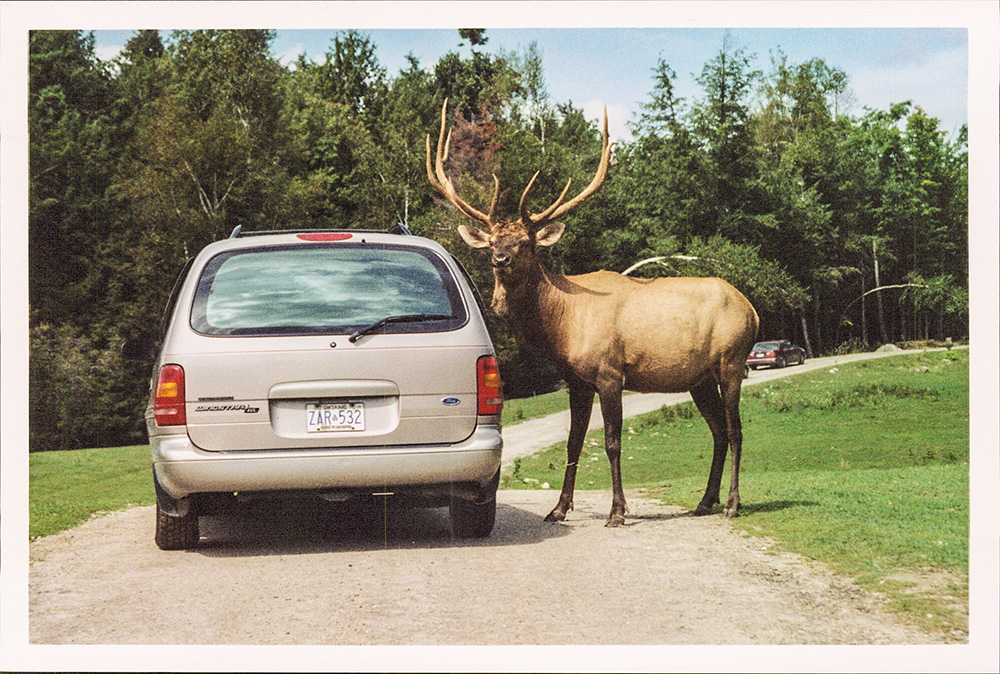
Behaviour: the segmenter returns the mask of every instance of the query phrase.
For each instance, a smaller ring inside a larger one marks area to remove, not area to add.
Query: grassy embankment
[[[533,419],[539,418],[568,409],[569,405],[568,392],[563,389],[548,393],[527,398],[509,399],[504,401],[504,405],[502,413],[502,421],[505,426],[514,424]]]
[[[962,640],[967,629],[969,500],[969,351],[961,350],[863,361],[746,388],[743,394],[744,451],[741,472],[742,515],[732,525],[751,535],[768,535],[787,549],[823,562],[868,589],[884,592],[893,606],[924,626]],[[694,509],[704,490],[712,454],[711,433],[690,402],[626,420],[623,441],[623,478],[627,488],[643,488],[666,502]],[[565,460],[564,444],[515,462],[502,481],[504,488],[560,488]],[[610,489],[610,478],[600,430],[589,434],[578,472],[577,489]],[[723,495],[728,486],[728,473],[723,479]]]
[[[150,505],[156,502],[152,487],[151,459],[149,446],[135,446],[32,453],[29,459],[29,538],[54,534],[77,525],[95,513],[118,510],[137,505]]]

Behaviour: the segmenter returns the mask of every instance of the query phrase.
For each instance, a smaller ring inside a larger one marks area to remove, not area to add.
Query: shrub
[[[869,352],[871,349],[869,345],[865,341],[860,338],[852,338],[839,344],[834,350],[833,355],[843,355],[855,353]]]
[[[29,336],[29,451],[48,451],[145,443],[143,411],[148,372],[143,372],[148,366],[127,364],[122,361],[116,349],[118,339],[93,340],[67,325],[54,327],[45,323],[31,328]]]

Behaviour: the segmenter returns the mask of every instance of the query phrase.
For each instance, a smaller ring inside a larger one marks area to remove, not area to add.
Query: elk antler
[[[444,163],[447,159],[450,145],[451,132],[445,138],[446,122],[446,115],[448,99],[445,99],[442,109],[440,130],[435,161],[433,171],[431,164],[431,143],[429,133],[426,138],[426,167],[429,180],[432,186],[437,190],[451,203],[468,217],[490,228],[494,225],[495,210],[499,199],[499,182],[495,174],[493,175],[494,183],[494,193],[488,215],[484,214],[461,199],[458,195],[453,184],[444,171]]]
[[[569,189],[572,179],[569,179],[558,199],[544,212],[534,215],[529,214],[526,207],[527,197],[536,179],[540,172],[536,171],[522,194],[519,204],[519,209],[521,222],[528,226],[536,225],[548,220],[551,215],[561,203],[565,197]]]
[[[478,222],[491,228],[496,225],[495,212],[499,197],[499,181],[494,173],[494,192],[488,215],[484,214],[461,199],[444,170],[444,163],[448,158],[451,134],[445,134],[447,117],[446,113],[448,100],[446,98],[442,108],[440,129],[434,165],[432,169],[430,134],[426,138],[426,167],[429,180],[432,186],[465,215]],[[609,143],[607,110],[605,106],[602,136],[602,148],[600,162],[594,177],[585,189],[568,202],[563,203],[571,184],[569,180],[558,198],[545,210],[536,214],[530,214],[527,209],[527,198],[539,174],[535,173],[522,194],[519,205],[521,223],[530,229],[560,217],[582,203],[596,192],[601,186],[606,178],[610,160],[612,144]]]
[[[562,203],[569,189],[571,180],[567,182],[566,186],[555,202],[544,211],[537,214],[529,214],[526,208],[527,196],[534,183],[538,173],[533,176],[521,197],[520,204],[521,222],[529,227],[534,227],[559,218],[582,203],[596,192],[601,186],[606,178],[610,160],[612,143],[609,145],[607,108],[605,106],[602,136],[602,148],[600,161],[595,175],[590,184],[575,197],[568,202]]]

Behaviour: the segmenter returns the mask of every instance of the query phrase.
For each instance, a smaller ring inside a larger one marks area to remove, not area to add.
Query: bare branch
[[[867,291],[856,299],[859,299],[872,293],[884,290],[901,288],[912,287],[923,288],[927,289],[930,286],[923,284],[906,283],[906,284],[885,285]]]
[[[211,204],[206,193],[192,168],[190,164],[186,159],[182,158],[182,160],[196,188],[200,204],[207,217],[212,218]]]
[[[643,260],[634,264],[621,273],[627,275],[639,268],[647,264],[655,263],[667,267],[662,261],[669,259],[676,259],[690,262],[697,261],[706,261],[721,264],[720,261],[709,258],[702,258],[680,254],[669,256],[659,256]]]

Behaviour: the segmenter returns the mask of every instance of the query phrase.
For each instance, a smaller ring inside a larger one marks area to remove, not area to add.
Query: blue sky
[[[893,103],[910,100],[941,121],[941,128],[951,134],[967,121],[968,37],[965,28],[556,28],[487,28],[485,52],[522,51],[533,41],[542,53],[547,87],[553,100],[581,105],[589,117],[596,118],[606,103],[615,137],[627,137],[625,123],[630,121],[651,92],[653,71],[660,57],[677,73],[677,94],[690,102],[701,94],[694,79],[722,47],[725,30],[729,31],[731,45],[756,55],[754,67],[767,73],[771,67],[771,55],[781,50],[793,65],[818,56],[848,74],[854,101],[850,113],[861,114],[866,107],[883,109]],[[392,76],[407,65],[405,57],[411,52],[428,69],[444,54],[452,50],[468,55],[470,47],[460,47],[457,29],[366,29],[360,21],[358,29],[369,36],[376,45],[380,62]],[[271,51],[285,63],[293,62],[301,52],[311,59],[322,59],[337,29],[305,30],[280,28]],[[96,31],[98,54],[110,59],[134,31]]]

